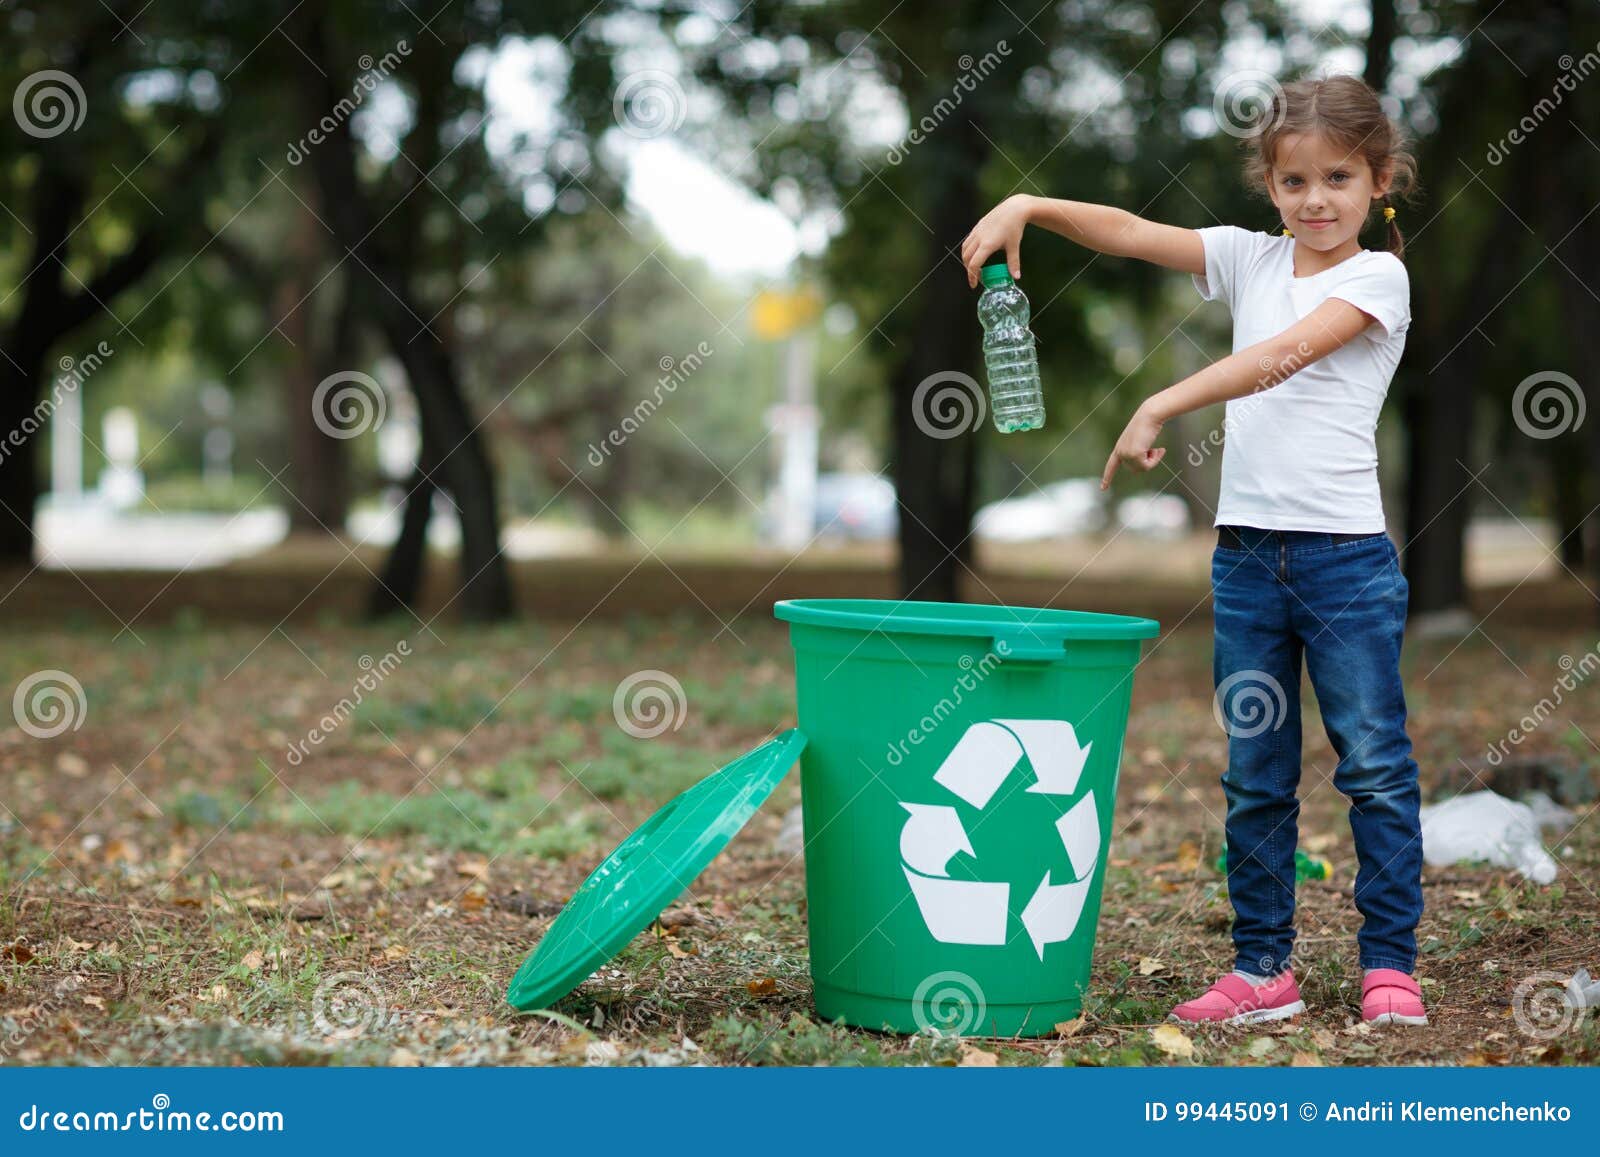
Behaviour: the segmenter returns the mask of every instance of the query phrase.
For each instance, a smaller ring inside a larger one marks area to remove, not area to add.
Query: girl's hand
[[[1101,489],[1106,491],[1119,464],[1125,462],[1133,469],[1144,472],[1152,469],[1164,458],[1166,448],[1151,448],[1165,423],[1142,405],[1131,419],[1116,444],[1109,458],[1101,480]]]
[[[1003,249],[1012,279],[1020,279],[1020,241],[1029,219],[1031,196],[1018,194],[1007,198],[985,215],[963,240],[961,258],[967,272],[970,289],[979,284],[980,269],[990,255]]]

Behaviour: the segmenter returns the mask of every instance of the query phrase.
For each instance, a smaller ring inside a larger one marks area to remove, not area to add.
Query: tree
[[[230,65],[229,40],[213,36],[215,13],[189,18],[178,36],[165,12],[139,18],[132,3],[108,3],[93,11],[69,12],[59,5],[22,3],[0,14],[0,90],[11,97],[13,115],[0,120],[0,204],[0,248],[12,267],[0,308],[0,435],[8,439],[0,469],[0,562],[26,565],[32,557],[34,508],[39,492],[36,434],[53,411],[57,398],[44,394],[53,352],[66,348],[56,389],[79,389],[104,357],[142,344],[139,334],[115,311],[120,299],[141,284],[161,262],[204,244],[209,176],[225,132],[225,106],[215,99],[215,75]],[[248,13],[238,13],[232,28],[241,40],[261,31]],[[105,333],[104,345],[88,340],[95,333]]]

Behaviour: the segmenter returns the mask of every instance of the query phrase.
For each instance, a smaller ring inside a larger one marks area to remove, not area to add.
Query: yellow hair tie
[[[1391,206],[1386,206],[1383,210],[1383,215],[1386,222],[1391,222],[1394,220],[1396,213],[1395,209]]]

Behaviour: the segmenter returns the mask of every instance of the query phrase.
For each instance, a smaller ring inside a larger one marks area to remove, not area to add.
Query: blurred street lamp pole
[[[778,455],[775,533],[777,543],[788,550],[801,551],[812,538],[816,494],[820,417],[815,401],[815,321],[820,312],[820,300],[814,291],[802,289],[791,291],[769,291],[758,295],[752,311],[753,328],[760,338],[784,341],[783,401],[769,408],[766,416],[769,429],[777,436]]]

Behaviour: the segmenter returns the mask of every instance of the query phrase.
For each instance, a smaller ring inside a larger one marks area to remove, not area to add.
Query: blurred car
[[[1152,493],[1131,496],[1121,501],[1116,508],[1116,518],[1124,528],[1135,533],[1164,538],[1180,537],[1188,531],[1190,524],[1189,506],[1181,497],[1169,494]]]
[[[883,539],[893,537],[898,529],[896,494],[894,483],[885,477],[869,473],[825,473],[818,476],[815,503],[814,531],[824,537],[835,535],[852,539]]]
[[[895,486],[887,477],[865,472],[838,472],[818,474],[813,504],[812,533],[821,539],[880,540],[895,537],[898,527]],[[762,520],[762,536],[769,540],[776,536],[778,497],[775,491],[768,496]]]
[[[974,533],[981,540],[1000,543],[1018,543],[1040,541],[1096,532],[1106,526],[1107,516],[1098,479],[1078,478],[1050,483],[1029,494],[1005,498],[981,507],[974,518]]]

